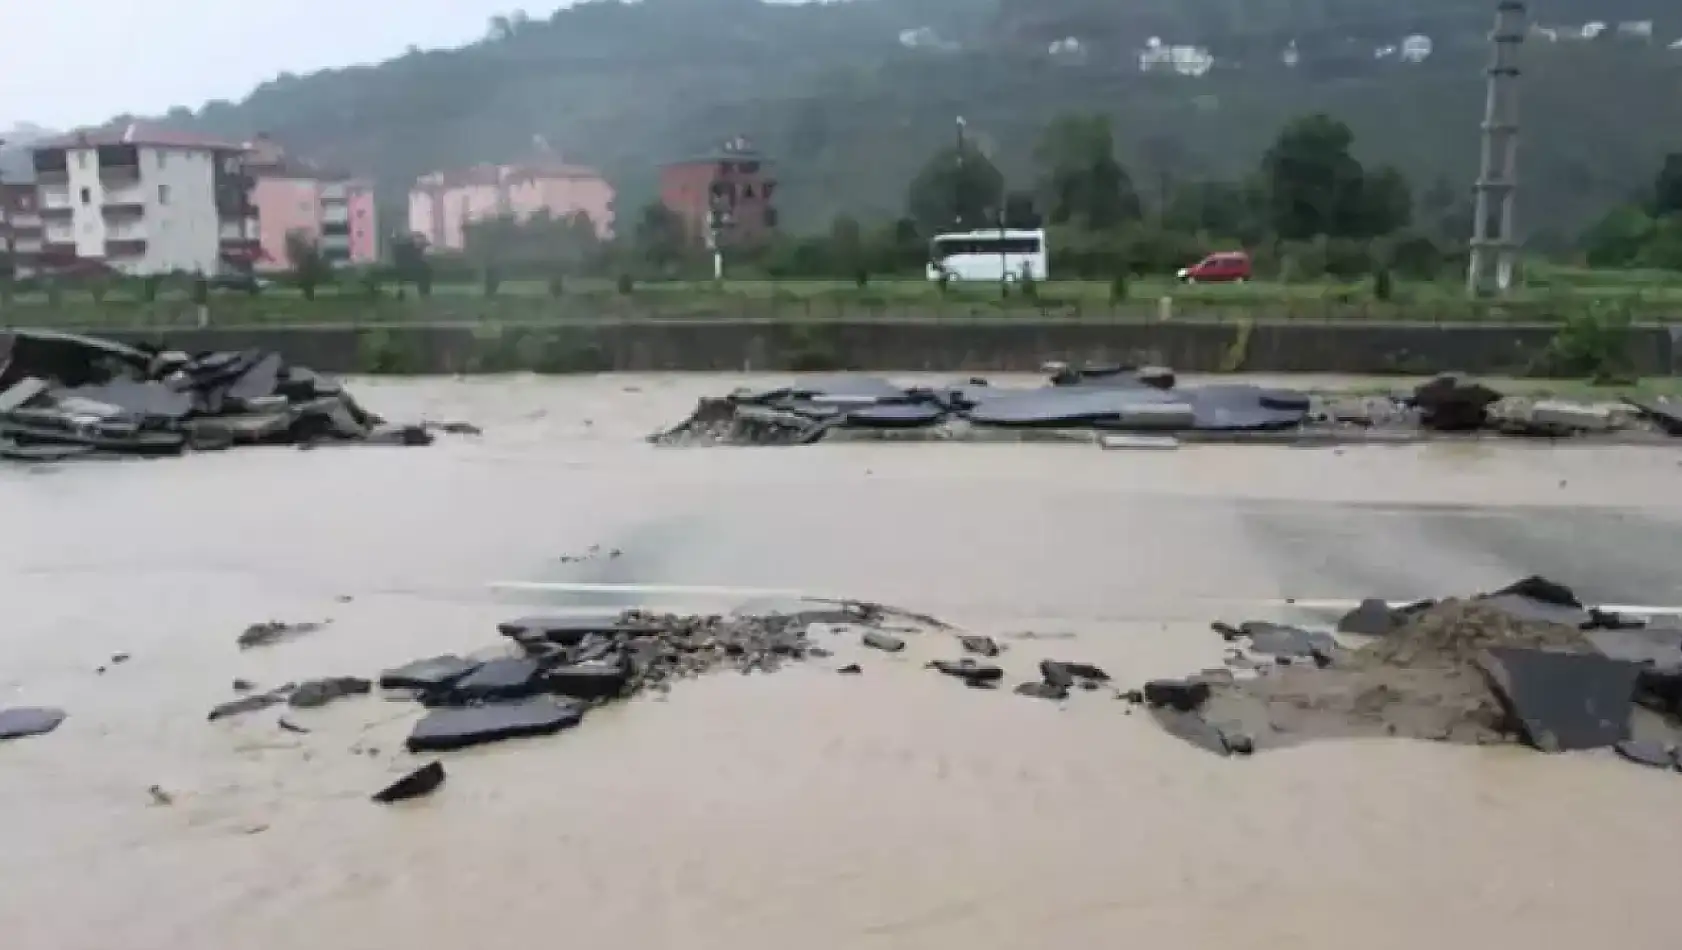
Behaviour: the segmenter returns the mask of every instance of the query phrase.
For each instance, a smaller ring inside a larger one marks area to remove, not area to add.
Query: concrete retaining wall
[[[186,350],[262,347],[277,350],[298,362],[330,372],[461,373],[527,370],[542,372],[713,371],[863,368],[887,371],[1034,371],[1046,360],[1162,363],[1183,371],[1328,372],[1357,374],[1422,373],[1451,369],[1483,374],[1524,374],[1548,346],[1558,329],[1555,325],[1470,324],[1452,325],[1284,323],[1188,323],[1114,324],[992,319],[966,322],[924,320],[817,323],[657,321],[554,325],[438,324],[378,328],[325,326],[110,332],[120,340],[161,342]],[[1668,326],[1641,326],[1630,333],[1631,365],[1642,375],[1669,375],[1676,365],[1678,347]]]

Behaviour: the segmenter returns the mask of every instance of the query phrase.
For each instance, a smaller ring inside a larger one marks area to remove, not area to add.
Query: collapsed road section
[[[154,457],[256,444],[314,445],[325,442],[353,442],[411,446],[431,443],[432,433],[423,426],[393,425],[361,407],[337,381],[286,361],[280,354],[258,350],[196,353],[137,347],[92,337],[45,331],[17,330],[0,333],[0,459],[33,462],[120,456]]]
[[[1395,606],[1370,599],[1341,619],[1335,632],[1260,621],[1211,626],[1228,643],[1225,664],[1188,676],[1119,687],[1104,668],[1069,657],[1038,657],[1030,675],[1011,659],[1025,644],[963,631],[924,615],[864,602],[816,602],[796,613],[683,616],[644,612],[522,617],[498,625],[508,645],[487,655],[427,655],[369,677],[337,676],[261,690],[242,680],[235,687],[245,694],[210,710],[210,721],[239,718],[276,706],[295,712],[380,693],[417,702],[424,710],[405,742],[408,753],[427,756],[504,740],[552,735],[586,723],[593,710],[717,671],[772,673],[791,663],[828,660],[835,674],[865,674],[871,655],[905,670],[910,641],[921,641],[910,664],[982,693],[1002,691],[1037,702],[1108,702],[1126,714],[1139,707],[1172,736],[1220,756],[1245,756],[1315,740],[1390,737],[1474,745],[1520,744],[1548,753],[1610,748],[1625,760],[1653,768],[1682,771],[1682,626],[1650,626],[1636,618],[1584,606],[1568,587],[1533,576],[1491,593]],[[443,767],[425,763],[410,778],[374,795],[381,803],[427,794],[443,785]],[[64,717],[61,711],[10,710],[14,736],[50,731]],[[310,728],[284,714],[275,723],[285,731],[308,735]]]
[[[1488,594],[1395,606],[1368,599],[1337,623],[1337,633],[1257,621],[1212,626],[1229,644],[1224,666],[1179,679],[1150,681],[1127,697],[1150,708],[1159,723],[1175,735],[1218,755],[1243,754],[1325,738],[1397,737],[1465,744],[1524,744],[1548,753],[1610,747],[1627,760],[1664,769],[1682,768],[1676,756],[1682,737],[1682,626],[1654,623],[1584,606],[1569,588],[1539,577],[1530,577]]]
[[[1368,397],[1334,396],[1241,383],[1181,384],[1172,370],[1159,367],[1070,367],[1052,363],[1050,379],[1038,388],[994,386],[980,377],[944,385],[907,387],[873,376],[849,375],[802,379],[786,386],[701,399],[690,418],[649,438],[656,445],[797,445],[837,439],[894,437],[940,441],[1032,438],[1035,433],[1076,436],[1114,448],[1175,447],[1180,441],[1400,443],[1440,434],[1487,434],[1530,439],[1598,438],[1603,440],[1654,441],[1682,434],[1682,407],[1660,402],[1627,401],[1616,408],[1507,396],[1479,382],[1453,374],[1440,376],[1403,395]]]

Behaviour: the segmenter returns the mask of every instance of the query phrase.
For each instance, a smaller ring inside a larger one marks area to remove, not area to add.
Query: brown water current
[[[1080,693],[1063,705],[965,689],[921,664],[958,653],[946,637],[919,633],[903,656],[841,654],[773,675],[711,677],[595,714],[577,731],[447,756],[448,783],[432,798],[386,809],[367,797],[416,763],[400,749],[418,708],[370,696],[287,714],[311,733],[282,732],[272,710],[207,724],[237,676],[266,687],[313,676],[372,674],[417,656],[497,647],[496,620],[584,600],[490,591],[492,580],[548,580],[792,588],[892,602],[1005,638],[1013,676],[1047,657],[1098,662],[1123,685],[1220,663],[1210,619],[1309,619],[1281,599],[1409,597],[1476,591],[1541,571],[1600,601],[1682,605],[1682,452],[1439,445],[1351,450],[1209,447],[1127,455],[1086,446],[854,444],[787,449],[654,450],[640,438],[740,379],[674,377],[356,381],[365,403],[393,417],[467,418],[486,427],[483,439],[445,437],[431,449],[252,450],[166,461],[0,469],[0,705],[62,705],[71,715],[57,733],[0,744],[0,945],[7,950],[264,950],[550,944],[639,948],[1020,948],[1173,939],[1179,947],[1676,947],[1674,868],[1682,847],[1682,777],[1588,756],[1378,740],[1315,743],[1245,759],[1218,759],[1177,741],[1106,693]],[[241,651],[234,641],[248,623],[269,620],[333,622],[280,645]],[[733,605],[691,597],[647,601],[662,610]],[[861,677],[832,672],[857,659]]]

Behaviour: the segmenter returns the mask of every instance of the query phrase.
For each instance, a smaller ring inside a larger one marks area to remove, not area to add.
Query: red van
[[[1186,284],[1228,282],[1244,282],[1252,277],[1252,264],[1249,256],[1244,250],[1211,254],[1192,266],[1178,270],[1177,276],[1180,281]]]

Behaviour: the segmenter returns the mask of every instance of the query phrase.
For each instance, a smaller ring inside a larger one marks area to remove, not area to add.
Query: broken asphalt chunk
[[[862,644],[867,647],[886,652],[899,652],[904,650],[906,645],[905,640],[877,631],[865,631],[861,638]]]
[[[1640,740],[1623,740],[1614,744],[1614,750],[1621,758],[1637,764],[1655,768],[1670,770],[1676,768],[1676,760],[1671,749],[1659,743]]]
[[[378,803],[387,804],[426,796],[437,790],[445,781],[446,773],[441,762],[434,761],[415,770],[373,795],[372,800]]]
[[[1296,658],[1310,658],[1318,651],[1329,655],[1337,646],[1335,639],[1328,634],[1285,625],[1259,621],[1249,621],[1240,625],[1240,631],[1249,639],[1251,651],[1277,657]]]
[[[446,687],[478,668],[480,662],[453,655],[443,655],[431,658],[413,661],[402,666],[384,671],[379,678],[379,686],[383,689],[406,689],[430,692]]]
[[[1197,678],[1183,680],[1169,679],[1152,680],[1144,684],[1142,691],[1146,704],[1155,708],[1167,708],[1182,712],[1192,712],[1200,708],[1209,698],[1211,691],[1210,684]]]
[[[1068,698],[1069,692],[1068,688],[1040,681],[1038,682],[1026,682],[1018,685],[1014,690],[1016,694],[1032,698],[1060,701]]]
[[[53,731],[67,718],[63,709],[44,707],[15,707],[0,710],[0,741],[45,734]]]
[[[1527,744],[1547,753],[1610,746],[1629,738],[1630,717],[1640,665],[1608,658],[1597,653],[1567,653],[1531,648],[1491,647],[1476,658],[1515,728]]]
[[[1383,599],[1369,598],[1361,601],[1359,605],[1339,619],[1336,628],[1338,632],[1370,636],[1385,636],[1395,629],[1404,621],[1398,612],[1392,610]]]
[[[965,651],[989,658],[998,656],[1002,650],[999,645],[992,637],[980,635],[962,635],[958,638],[961,645]]]
[[[546,689],[579,700],[608,699],[622,694],[630,680],[631,670],[627,663],[610,660],[594,660],[556,667],[543,674],[542,681]]]
[[[213,721],[254,712],[285,702],[295,685],[289,683],[266,692],[249,695],[215,706],[208,715],[208,720]]]
[[[317,631],[324,626],[320,623],[288,623],[276,621],[269,621],[250,625],[237,638],[238,646],[242,649],[271,645],[288,638]]]
[[[517,701],[493,703],[471,707],[446,707],[432,710],[416,724],[406,743],[409,752],[438,751],[456,749],[513,738],[552,734],[578,724],[582,719],[582,712],[578,706],[558,703],[546,697],[535,697]]]
[[[520,642],[539,640],[569,647],[577,645],[592,634],[611,634],[624,631],[644,632],[653,630],[650,626],[632,624],[622,621],[620,612],[605,612],[599,615],[555,616],[528,616],[498,623],[498,631],[503,635]]]
[[[519,699],[535,695],[543,691],[542,669],[538,661],[527,658],[499,658],[490,660],[439,690],[437,695],[428,697],[428,703],[464,703],[491,700]]]
[[[972,659],[966,658],[956,661],[932,661],[929,666],[944,674],[961,680],[970,685],[989,684],[995,683],[1002,679],[1003,671],[999,667],[988,664],[981,664]]]
[[[288,697],[288,704],[295,708],[317,708],[343,697],[369,694],[372,688],[371,681],[361,678],[344,676],[303,681]]]

